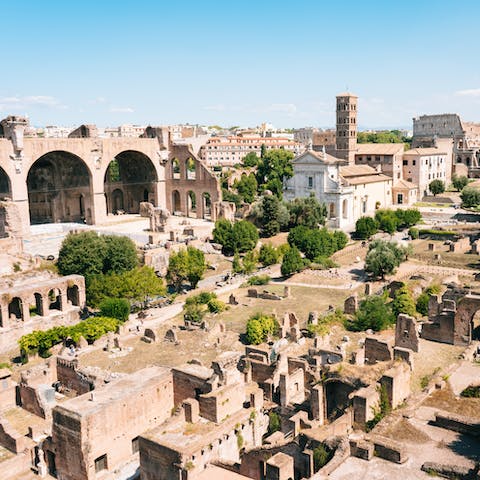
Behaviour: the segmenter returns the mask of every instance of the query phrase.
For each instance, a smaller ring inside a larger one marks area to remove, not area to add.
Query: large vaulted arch
[[[63,151],[52,151],[43,155],[33,163],[28,173],[27,179],[30,219],[32,224],[59,222],[81,222],[92,223],[92,184],[90,171],[81,158],[69,152]]]
[[[104,188],[107,204],[107,212],[115,214],[124,212],[127,213],[139,213],[140,205],[141,202],[152,202],[155,206],[157,175],[154,165],[148,156],[140,152],[132,150],[128,150],[120,153],[111,161],[106,171],[104,181]]]
[[[4,170],[0,167],[0,200],[5,197],[10,197],[11,195],[11,185],[10,180],[8,176]]]

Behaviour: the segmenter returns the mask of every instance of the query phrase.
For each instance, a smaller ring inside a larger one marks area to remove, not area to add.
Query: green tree
[[[439,194],[441,194],[445,192],[445,183],[441,180],[437,179],[430,181],[429,188],[430,192],[435,196]]]
[[[233,245],[234,241],[232,234],[233,230],[233,225],[229,220],[225,219],[220,219],[215,222],[215,227],[213,231],[213,239],[215,243],[222,245],[224,253],[230,253],[234,251]]]
[[[241,220],[233,225],[232,231],[233,243],[233,251],[237,251],[241,253],[254,249],[258,241],[259,237],[257,228],[252,223],[247,220]]]
[[[138,262],[136,248],[134,242],[126,236],[106,235],[99,235],[95,232],[69,233],[62,243],[57,264],[59,272],[63,275],[76,274],[84,275],[88,287],[93,276],[100,274],[115,273],[119,273],[131,270],[136,267]]]
[[[263,244],[260,249],[259,256],[259,262],[264,266],[269,266],[278,263],[279,259],[279,253],[277,249],[270,244]]]
[[[240,259],[238,252],[235,252],[232,264],[232,269],[234,273],[243,273],[243,266]]]
[[[293,177],[293,169],[292,160],[295,156],[292,152],[282,149],[273,149],[275,150],[264,151],[257,167],[257,180],[259,185],[263,190],[267,189],[269,190],[280,199],[282,198],[283,180]]]
[[[125,236],[111,235],[105,235],[104,239],[106,243],[106,251],[102,271],[105,273],[113,272],[118,273],[125,271],[131,270],[136,267],[138,263],[137,252],[135,244],[131,239]]]
[[[380,331],[388,328],[395,323],[395,318],[391,308],[390,303],[387,303],[387,295],[373,295],[367,297],[360,302],[359,308],[354,319],[352,320],[347,320],[345,325],[348,330],[355,331],[364,331],[370,329],[376,331]]]
[[[429,295],[426,292],[422,292],[417,299],[416,304],[416,311],[422,315],[423,316],[429,315],[428,314]]]
[[[123,323],[128,319],[130,311],[130,303],[127,299],[123,298],[107,298],[101,302],[99,307],[100,309],[100,315],[103,317],[108,317],[117,319]]]
[[[325,204],[319,202],[313,193],[309,197],[303,198],[296,198],[287,204],[290,216],[290,226],[293,227],[301,225],[311,228],[316,228],[320,225],[324,225],[327,214],[327,210]]]
[[[365,265],[365,271],[371,274],[375,277],[385,278],[385,275],[391,274],[400,264],[405,258],[405,251],[395,243],[382,240],[375,240],[369,245],[369,249],[366,256]]]
[[[280,224],[278,220],[279,212],[280,202],[277,196],[271,195],[264,195],[262,201],[262,209],[263,213],[262,222],[262,232],[265,237],[270,237],[279,233],[280,229]]]
[[[394,212],[396,216],[398,221],[398,229],[408,228],[415,225],[421,221],[421,212],[417,209],[398,209]]]
[[[247,274],[251,273],[255,270],[257,266],[258,258],[257,254],[253,249],[245,254],[242,264],[243,264],[243,272]]]
[[[477,207],[480,203],[480,189],[466,186],[462,191],[460,195],[462,202],[462,206],[466,208]]]
[[[236,188],[238,193],[241,197],[245,203],[251,204],[254,200],[258,188],[258,184],[254,174],[252,173],[248,175],[245,174],[241,176],[240,180],[234,182],[234,188]]]
[[[300,271],[305,267],[305,262],[301,256],[300,252],[297,247],[293,246],[284,254],[281,266],[281,271],[282,275],[286,276]]]
[[[392,303],[392,310],[396,318],[400,314],[404,314],[412,316],[415,316],[416,312],[416,306],[411,292],[406,285],[396,290],[394,299]]]
[[[273,317],[259,313],[250,317],[248,321],[247,321],[245,338],[248,344],[252,344],[257,345],[266,341],[270,335],[274,334],[276,329],[276,323]]]
[[[245,167],[256,167],[258,163],[259,159],[255,152],[250,152],[243,158],[242,162]]]
[[[193,288],[195,288],[205,272],[207,267],[206,266],[204,254],[198,249],[189,246],[186,250],[184,249],[174,252],[170,255],[167,273],[167,279],[173,286],[176,291],[180,291],[184,282],[188,281]]]
[[[459,192],[463,190],[463,188],[467,186],[468,182],[468,178],[465,176],[461,176],[453,175],[452,178],[452,184],[455,189]]]
[[[385,209],[383,210],[378,210],[375,215],[375,219],[379,226],[380,230],[381,230],[392,235],[397,229],[398,225],[398,218],[392,210]]]
[[[93,275],[104,273],[104,262],[107,251],[107,246],[104,238],[100,236],[95,232],[88,231],[77,233],[69,233],[65,238],[62,243],[59,253],[57,265],[59,273],[62,275],[79,274],[84,276],[88,285]]]
[[[358,238],[363,239],[369,239],[378,232],[378,222],[373,218],[368,216],[364,216],[359,218],[356,222],[356,228],[355,233]]]

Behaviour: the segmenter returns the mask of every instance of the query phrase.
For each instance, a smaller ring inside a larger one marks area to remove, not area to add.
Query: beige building
[[[279,137],[239,136],[232,136],[230,137],[211,137],[201,149],[201,158],[205,161],[208,166],[232,166],[241,162],[248,153],[253,152],[260,156],[262,145],[268,150],[275,149],[284,149],[297,155],[301,150],[300,144],[287,138]]]
[[[435,148],[415,148],[410,150],[405,151],[403,155],[403,177],[408,181],[418,186],[420,196],[430,195],[429,185],[432,180],[440,180],[447,183],[447,153]]]
[[[294,159],[293,164],[294,173],[293,177],[285,182],[284,195],[285,199],[304,198],[313,194],[319,201],[327,206],[328,216],[328,225],[333,228],[339,228],[345,230],[353,230],[357,219],[364,215],[374,215],[376,209],[390,207],[392,203],[392,191],[393,179],[366,165],[347,165],[345,161],[322,152],[308,151]]]

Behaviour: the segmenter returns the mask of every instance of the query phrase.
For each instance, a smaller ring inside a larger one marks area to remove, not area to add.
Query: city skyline
[[[140,4],[126,1],[97,4],[88,0],[80,6],[52,0],[47,3],[25,2],[21,5],[5,4],[2,29],[9,42],[3,53],[6,74],[0,78],[0,115],[28,114],[33,125],[95,123],[99,125],[188,123],[192,124],[255,125],[268,121],[277,127],[334,126],[334,96],[347,88],[359,96],[359,123],[362,128],[411,127],[413,116],[436,113],[459,113],[464,120],[480,120],[477,113],[480,102],[480,71],[475,62],[475,31],[480,5],[468,0],[458,2],[454,10],[448,1],[403,2],[402,9],[373,0],[360,3],[348,1],[339,6],[303,1],[292,5],[286,2],[263,2],[260,6],[248,1],[234,6],[215,1],[203,3],[183,2],[181,7],[165,2],[144,1]]]

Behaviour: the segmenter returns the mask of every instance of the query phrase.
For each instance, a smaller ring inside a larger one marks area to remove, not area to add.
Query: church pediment
[[[292,164],[297,165],[325,165],[326,163],[325,161],[314,154],[309,152],[307,152],[294,159]]]

